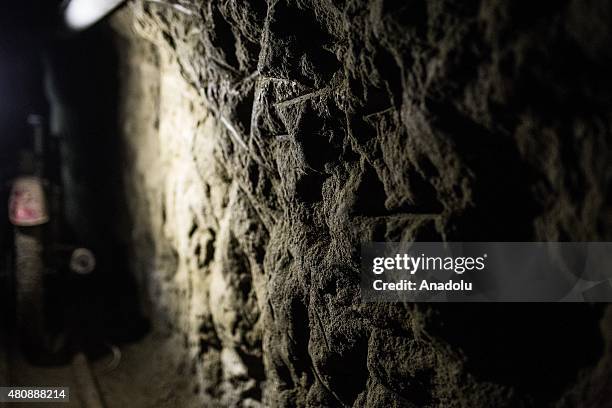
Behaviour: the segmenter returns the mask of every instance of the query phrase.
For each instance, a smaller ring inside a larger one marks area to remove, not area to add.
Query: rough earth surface
[[[143,306],[157,329],[183,338],[179,349],[191,364],[184,371],[196,379],[197,393],[205,406],[274,407],[429,407],[610,406],[612,383],[612,314],[601,305],[461,305],[361,304],[359,293],[359,243],[364,241],[435,240],[462,241],[612,240],[612,180],[611,133],[612,5],[596,0],[513,2],[486,0],[452,1],[318,0],[140,1],[131,2],[112,19],[120,56],[121,107],[126,194],[129,198],[133,241],[132,268],[147,300]]]

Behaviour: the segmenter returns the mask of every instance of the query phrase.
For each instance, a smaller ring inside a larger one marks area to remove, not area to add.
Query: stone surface
[[[611,83],[612,53],[611,6],[604,1],[524,2],[492,1],[236,0],[221,2],[132,2],[114,17],[121,68],[121,121],[127,166],[123,169],[132,218],[132,267],[148,302],[145,307],[157,328],[180,334],[206,406],[500,407],[535,406],[604,406],[610,399],[610,313],[602,320],[603,307],[588,305],[363,305],[359,299],[359,242],[370,240],[610,240],[612,236]]]

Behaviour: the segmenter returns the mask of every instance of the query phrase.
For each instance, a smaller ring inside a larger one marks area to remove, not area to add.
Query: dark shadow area
[[[146,332],[148,323],[140,316],[136,285],[128,269],[127,250],[129,231],[123,231],[126,214],[121,176],[121,157],[118,133],[117,102],[118,95],[117,56],[110,29],[104,24],[51,44],[45,58],[47,77],[46,85],[51,107],[51,132],[61,135],[62,180],[64,188],[64,210],[66,225],[76,243],[93,249],[97,259],[97,267],[91,276],[70,275],[50,293],[62,293],[73,301],[68,313],[73,332],[87,349],[95,349],[108,342],[120,342],[136,340]]]
[[[606,304],[524,304],[491,303],[486,305],[456,304],[439,305],[436,309],[435,334],[456,346],[464,353],[468,368],[480,380],[514,387],[519,392],[533,397],[536,406],[549,406],[570,385],[576,381],[583,370],[593,367],[602,356],[604,344],[599,326]]]
[[[57,3],[38,10],[33,1],[5,8],[2,20],[2,39],[0,45],[0,90],[5,97],[0,115],[0,130],[10,136],[2,140],[1,158],[2,194],[0,209],[6,214],[11,179],[19,174],[16,161],[19,149],[32,149],[31,132],[26,122],[27,115],[34,113],[44,116],[49,144],[55,146],[47,161],[49,184],[57,183],[60,187],[61,207],[51,215],[53,222],[46,226],[45,256],[62,246],[91,248],[96,257],[96,268],[90,275],[78,275],[67,268],[69,254],[62,253],[57,265],[46,265],[44,281],[47,327],[53,336],[65,337],[62,358],[47,360],[53,362],[65,359],[75,350],[86,350],[90,356],[108,352],[107,345],[139,340],[148,330],[148,322],[141,316],[136,286],[127,265],[129,231],[120,230],[127,224],[121,177],[121,157],[118,133],[117,102],[118,94],[117,57],[112,35],[107,25],[100,25],[76,34],[60,36],[54,26]],[[2,267],[0,272],[1,304],[4,322],[15,331],[14,317],[15,313],[13,241],[13,228],[5,214],[1,222]]]

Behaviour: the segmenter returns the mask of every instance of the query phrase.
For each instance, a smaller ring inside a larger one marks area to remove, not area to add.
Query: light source
[[[67,26],[73,30],[82,30],[94,24],[120,5],[125,0],[69,0],[65,6],[64,11],[64,20]]]

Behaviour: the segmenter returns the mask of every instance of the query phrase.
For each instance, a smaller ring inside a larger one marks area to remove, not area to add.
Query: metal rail
[[[106,408],[93,373],[88,362],[87,358],[82,352],[77,353],[72,362],[72,367],[74,378],[78,388],[77,391],[83,407],[86,408]]]

